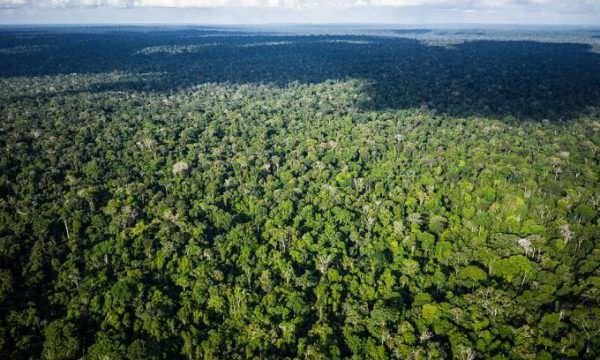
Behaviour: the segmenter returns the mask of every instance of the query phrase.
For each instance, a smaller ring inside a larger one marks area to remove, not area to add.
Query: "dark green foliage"
[[[109,66],[101,60],[88,74],[3,78],[0,95],[0,358],[12,359],[345,358],[491,358],[592,359],[600,356],[600,226],[598,212],[600,193],[600,113],[595,96],[558,98],[559,108],[581,99],[580,108],[564,108],[564,123],[499,116],[518,110],[509,98],[506,111],[488,111],[486,117],[472,116],[475,105],[428,88],[429,78],[421,83],[434,105],[448,103],[444,109],[421,106],[422,92],[397,107],[373,97],[365,78],[314,83],[256,84],[207,84],[175,90],[169,82],[119,88],[95,87],[109,79],[123,81],[141,74],[91,73]],[[519,67],[530,57],[547,56],[550,64],[581,60],[573,65],[597,66],[588,55],[546,52],[548,44],[522,45],[524,59],[497,59],[497,66],[465,67],[485,103],[497,98],[485,96],[485,79],[509,65]],[[296,50],[265,55],[248,46],[232,51],[226,47],[210,50],[215,59],[245,53],[231,66],[220,63],[222,73],[251,70],[255,60],[273,56],[273,67],[294,67],[284,59],[305,56]],[[173,66],[189,63],[197,48],[153,48],[135,35],[129,45],[115,48],[116,56],[180,57]],[[442,49],[418,49],[416,58],[401,61],[443,64]],[[367,71],[382,74],[376,53],[389,51],[391,39],[368,45],[374,55]],[[338,43],[323,57],[339,58],[365,44]],[[218,36],[235,45],[264,42],[266,37]],[[476,58],[477,49],[501,54],[510,45],[486,43],[467,52]],[[392,97],[407,89],[393,77],[379,87],[396,89]],[[130,54],[131,47],[147,47],[146,54]],[[465,79],[453,73],[442,75],[459,82]],[[93,42],[77,50],[93,52]],[[50,41],[39,34],[31,37],[39,42]],[[19,64],[8,64],[4,76]],[[584,91],[598,91],[584,82]]]

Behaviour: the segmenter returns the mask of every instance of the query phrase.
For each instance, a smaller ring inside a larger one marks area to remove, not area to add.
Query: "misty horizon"
[[[243,0],[44,0],[35,2],[27,0],[0,0],[0,24],[7,25],[30,24],[116,24],[217,25],[308,24],[371,24],[375,25],[396,24],[408,25],[447,24],[553,25],[600,26],[600,1],[574,1],[567,3],[555,0],[482,0],[465,2],[452,0],[399,0],[345,1],[315,0],[308,2],[285,0],[271,1]]]

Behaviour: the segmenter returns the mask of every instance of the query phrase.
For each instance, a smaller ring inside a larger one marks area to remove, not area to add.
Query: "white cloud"
[[[509,12],[515,9],[522,11],[543,11],[557,13],[563,12],[589,14],[600,14],[600,0],[443,0],[0,0],[0,8],[42,9],[47,8],[56,8],[60,9],[71,8],[187,8],[262,8],[288,10],[330,8],[373,8],[392,7],[396,8],[421,7],[426,10],[439,9],[453,9],[463,11],[477,11],[495,9]]]
[[[29,1],[25,0],[0,0],[0,6],[16,6],[25,5],[29,3]]]

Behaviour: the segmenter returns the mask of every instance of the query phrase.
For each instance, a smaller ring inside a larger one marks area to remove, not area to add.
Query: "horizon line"
[[[412,23],[408,22],[262,22],[210,23],[199,23],[155,22],[147,21],[131,22],[93,22],[73,23],[51,22],[42,22],[4,23],[0,21],[0,27],[18,27],[25,26],[36,27],[51,26],[74,27],[101,26],[99,27],[122,26],[133,26],[140,27],[157,26],[176,27],[180,26],[191,27],[222,27],[241,26],[246,27],[269,26],[383,26],[406,26],[413,27],[417,26],[421,27],[434,26],[503,26],[526,27],[573,27],[600,28],[600,24],[586,23],[554,23],[550,22],[546,23],[501,22],[428,22],[420,23],[416,22]]]

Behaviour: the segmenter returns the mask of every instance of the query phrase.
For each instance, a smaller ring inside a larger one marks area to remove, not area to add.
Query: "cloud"
[[[0,24],[117,24],[254,24],[277,23],[345,23],[444,24],[456,23],[544,24],[600,25],[600,0],[0,0]]]
[[[545,8],[549,10],[569,8],[584,10],[600,10],[600,0],[463,0],[0,0],[0,7],[54,8],[99,7],[132,8],[137,7],[202,8],[237,7],[259,7],[289,9],[300,9],[320,7],[339,7],[343,8],[354,7],[416,7],[470,9],[518,7]]]

